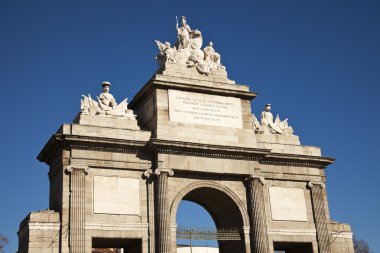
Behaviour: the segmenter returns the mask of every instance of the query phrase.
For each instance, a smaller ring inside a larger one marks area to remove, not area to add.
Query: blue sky
[[[336,162],[327,168],[327,190],[332,220],[350,223],[357,237],[366,239],[375,252],[380,252],[379,230],[380,194],[378,183],[380,172],[378,158],[380,151],[379,141],[380,109],[378,96],[380,92],[380,1],[323,0],[255,1],[107,1],[35,1],[1,0],[0,5],[0,79],[3,87],[0,135],[3,144],[0,148],[1,167],[0,186],[1,199],[0,210],[0,232],[8,236],[10,240],[5,252],[14,252],[17,248],[17,231],[19,222],[31,211],[46,209],[48,205],[48,167],[35,159],[42,147],[63,122],[69,123],[79,111],[79,101],[82,94],[99,94],[99,82],[106,80],[112,82],[112,93],[120,101],[126,97],[130,100],[158,68],[153,56],[158,52],[154,40],[175,42],[175,16],[185,15],[191,27],[201,30],[205,41],[213,41],[215,49],[220,53],[230,78],[241,84],[246,84],[260,95],[252,102],[252,112],[258,115],[266,103],[271,103],[273,112],[287,118],[304,145],[321,146],[324,155],[337,158]]]

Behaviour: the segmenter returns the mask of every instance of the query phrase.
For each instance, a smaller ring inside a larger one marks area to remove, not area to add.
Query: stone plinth
[[[106,116],[92,115],[88,115],[81,113],[77,115],[73,121],[73,123],[84,125],[102,127],[112,128],[125,129],[136,130],[140,130],[140,128],[137,123],[137,120],[132,120],[125,117]]]

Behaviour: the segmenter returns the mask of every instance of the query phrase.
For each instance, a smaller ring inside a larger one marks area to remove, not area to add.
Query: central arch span
[[[216,182],[210,181],[203,181],[201,182],[195,182],[183,188],[176,196],[173,200],[170,207],[171,223],[172,225],[176,224],[177,209],[181,200],[187,200],[199,204],[207,210],[213,219],[218,229],[219,228],[237,227],[243,232],[241,241],[219,241],[220,253],[239,252],[249,252],[249,217],[247,211],[246,205],[238,195],[228,187]],[[176,248],[174,244],[172,249]],[[171,241],[175,244],[175,240]]]

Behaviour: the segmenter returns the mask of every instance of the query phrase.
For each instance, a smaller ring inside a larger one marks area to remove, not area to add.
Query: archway
[[[193,202],[205,208],[212,218],[218,231],[238,231],[239,235],[239,238],[230,239],[228,235],[222,239],[218,239],[219,251],[221,253],[230,253],[249,252],[249,237],[244,232],[244,228],[247,228],[249,220],[245,206],[241,200],[233,191],[226,187],[214,182],[201,182],[197,183],[194,183],[188,186],[179,193],[174,200],[171,207],[171,220],[172,224],[176,224],[176,218],[178,206],[181,200],[185,200]]]

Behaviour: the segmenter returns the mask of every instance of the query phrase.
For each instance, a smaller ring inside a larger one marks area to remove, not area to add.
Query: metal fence
[[[240,229],[236,228],[200,228],[178,227],[176,231],[177,239],[201,240],[241,240],[242,236],[240,235],[242,234]]]

